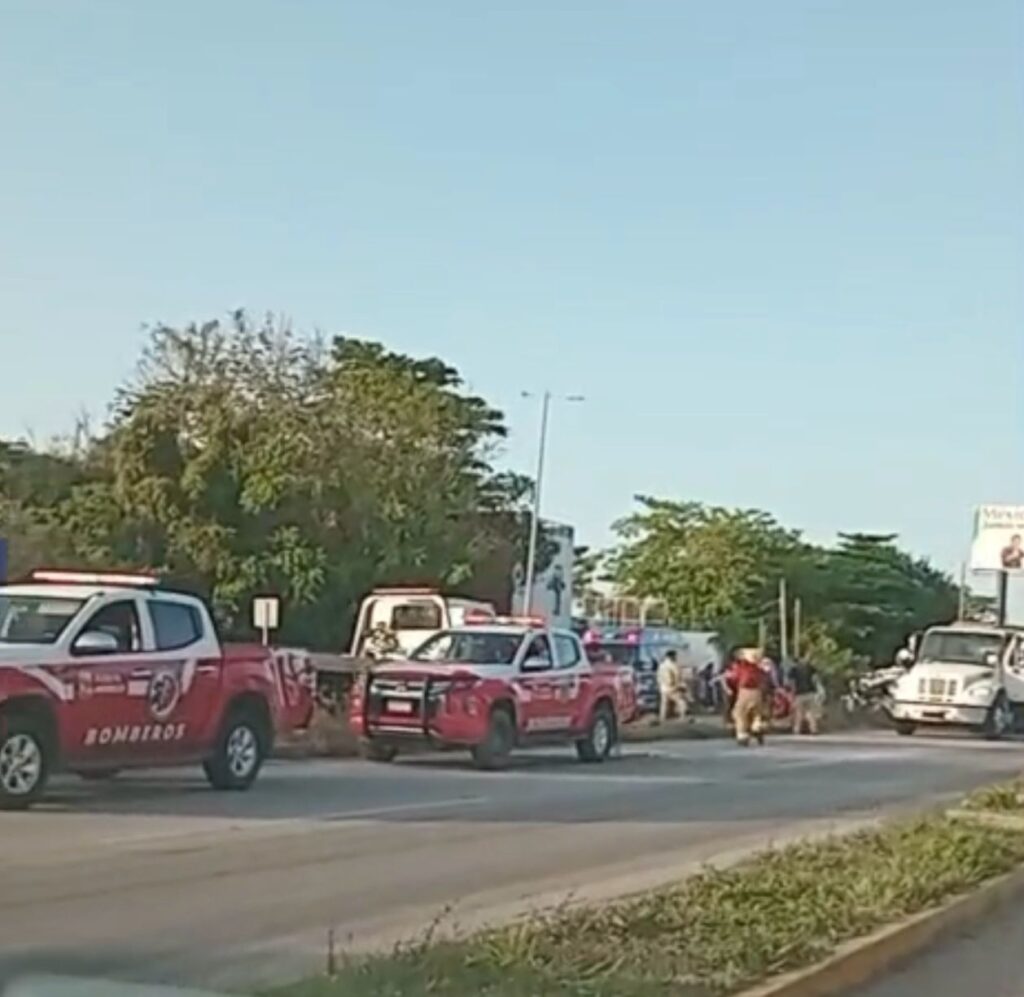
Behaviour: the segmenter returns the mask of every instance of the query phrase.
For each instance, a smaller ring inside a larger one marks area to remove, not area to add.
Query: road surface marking
[[[422,810],[430,810],[465,805],[476,805],[490,801],[487,796],[464,796],[446,799],[425,801],[349,811],[342,811],[319,815],[312,815],[308,818],[316,822],[367,819]]]

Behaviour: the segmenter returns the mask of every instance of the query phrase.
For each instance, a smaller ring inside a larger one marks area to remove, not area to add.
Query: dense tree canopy
[[[416,359],[390,352],[379,344],[338,337],[330,344],[299,338],[271,319],[255,324],[242,312],[228,322],[154,329],[136,379],[119,393],[109,431],[74,462],[34,454],[28,468],[25,455],[8,447],[4,467],[23,462],[15,483],[5,487],[0,525],[17,540],[18,566],[40,561],[52,551],[77,564],[153,567],[210,595],[228,629],[244,629],[248,599],[261,589],[280,592],[287,608],[283,638],[339,647],[359,597],[374,584],[399,581],[473,588],[478,572],[494,572],[495,555],[505,556],[508,576],[525,540],[521,505],[529,495],[530,481],[494,471],[490,459],[506,432],[502,415],[480,398],[464,392],[457,372],[438,359]]]
[[[666,598],[673,619],[694,628],[718,630],[730,641],[753,641],[763,620],[770,638],[777,639],[777,596],[779,579],[786,578],[790,597],[801,599],[803,650],[838,662],[885,661],[909,633],[934,622],[951,619],[957,608],[958,590],[947,576],[898,548],[893,535],[842,534],[835,548],[810,545],[798,532],[783,528],[767,513],[639,497],[639,510],[615,525],[621,543],[612,556],[612,571],[621,589],[634,595]]]
[[[153,329],[136,377],[118,393],[109,424],[98,438],[85,434],[52,452],[0,441],[0,535],[10,538],[12,575],[40,565],[154,568],[208,595],[228,631],[246,632],[248,600],[259,591],[278,592],[286,605],[281,639],[324,648],[340,648],[361,595],[377,583],[434,583],[510,605],[513,566],[524,561],[531,480],[494,466],[506,429],[502,413],[465,389],[457,371],[438,358],[414,358],[389,351],[383,344],[342,337],[326,340],[303,337],[271,318],[256,322],[240,311],[223,321]],[[815,546],[764,512],[642,497],[638,510],[615,525],[620,543],[610,552],[576,548],[575,589],[582,596],[613,582],[622,595],[657,598],[677,624],[720,631],[726,640],[753,640],[762,624],[774,635],[777,583],[783,576],[803,607],[803,649],[840,668],[856,660],[884,660],[907,633],[955,613],[958,592],[948,577],[898,548],[895,536],[843,535],[833,547]],[[555,547],[542,535],[538,566],[543,570]]]

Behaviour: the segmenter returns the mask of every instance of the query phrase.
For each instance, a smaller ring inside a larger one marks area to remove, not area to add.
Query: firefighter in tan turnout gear
[[[760,745],[764,743],[764,705],[765,673],[761,665],[762,654],[759,648],[740,648],[725,677],[734,694],[733,719],[736,739],[740,745],[748,746],[753,736]]]

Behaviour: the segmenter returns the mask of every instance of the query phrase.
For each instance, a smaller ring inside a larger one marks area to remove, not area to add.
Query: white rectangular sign
[[[1024,505],[1015,506],[1005,505],[984,505],[976,510],[970,561],[970,569],[978,571],[1016,571],[1024,569]]]
[[[253,624],[255,628],[264,631],[277,629],[279,625],[279,617],[280,599],[274,595],[267,597],[258,597],[254,599],[252,604],[253,618]]]

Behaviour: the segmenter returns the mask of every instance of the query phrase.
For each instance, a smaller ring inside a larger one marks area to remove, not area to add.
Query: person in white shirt
[[[680,718],[686,717],[688,712],[688,701],[684,690],[681,671],[675,650],[668,650],[659,665],[657,675],[660,696],[659,709],[659,721],[664,722],[668,719],[670,707],[674,706]]]

